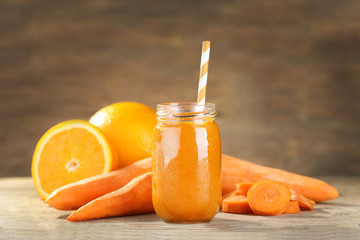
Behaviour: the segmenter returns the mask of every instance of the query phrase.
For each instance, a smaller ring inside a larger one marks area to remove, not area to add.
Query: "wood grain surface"
[[[323,179],[338,188],[341,194],[340,198],[325,203],[317,204],[313,211],[303,211],[298,214],[290,214],[273,217],[223,213],[218,213],[210,223],[190,224],[170,224],[162,222],[155,214],[121,217],[74,223],[65,220],[71,212],[56,210],[48,206],[39,199],[32,184],[31,178],[0,178],[0,238],[5,240],[14,239],[52,239],[83,239],[87,240],[94,239],[257,239],[309,239],[313,240],[320,239],[358,240],[360,235],[360,177],[334,177]]]
[[[0,176],[30,176],[31,157],[37,141],[48,128],[61,121],[74,118],[87,119],[101,107],[119,101],[136,101],[155,107],[157,103],[173,101],[196,101],[197,85],[200,61],[201,40],[212,40],[207,96],[207,100],[216,103],[222,140],[223,152],[251,161],[308,175],[360,175],[360,0],[340,1],[336,0],[298,1],[267,0],[213,1],[153,1],[137,0],[129,1],[93,0],[87,1],[1,0],[0,8]]]

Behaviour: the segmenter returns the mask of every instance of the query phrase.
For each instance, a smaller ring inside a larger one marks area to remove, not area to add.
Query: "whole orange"
[[[119,102],[104,107],[94,114],[90,119],[90,123],[98,127],[105,135],[112,146],[114,147],[117,154],[118,168],[123,167],[137,161],[151,156],[151,147],[153,135],[153,130],[156,123],[156,117],[155,110],[143,104],[132,102]]]

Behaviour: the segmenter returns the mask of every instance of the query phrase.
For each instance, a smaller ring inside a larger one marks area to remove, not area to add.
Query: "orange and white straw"
[[[200,73],[199,80],[198,93],[197,104],[200,105],[205,105],[206,95],[207,80],[208,74],[209,59],[210,53],[210,41],[203,41],[202,44],[202,53],[201,58]]]

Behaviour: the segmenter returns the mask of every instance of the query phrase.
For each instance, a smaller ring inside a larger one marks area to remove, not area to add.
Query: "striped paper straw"
[[[203,41],[202,44],[202,53],[201,58],[200,73],[199,80],[198,93],[197,104],[200,105],[205,105],[206,95],[207,80],[208,74],[209,59],[210,53],[210,41]]]

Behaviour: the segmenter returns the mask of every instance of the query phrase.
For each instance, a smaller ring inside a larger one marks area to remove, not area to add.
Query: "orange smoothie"
[[[170,103],[170,106],[162,104],[158,109],[158,123],[154,130],[154,138],[152,154],[153,198],[153,204],[156,212],[164,221],[175,222],[197,222],[208,221],[212,219],[218,211],[221,203],[221,144],[218,126],[215,122],[215,106],[213,105],[197,108],[198,105],[189,103]]]

